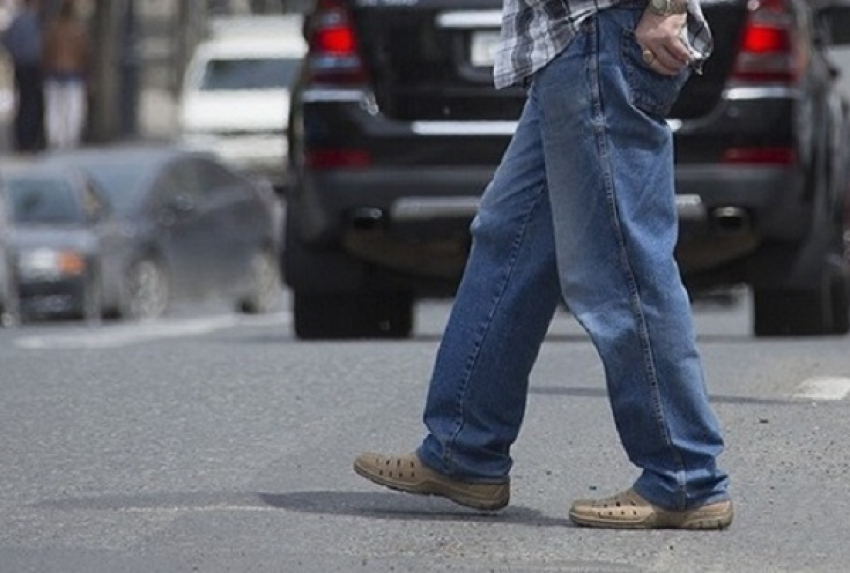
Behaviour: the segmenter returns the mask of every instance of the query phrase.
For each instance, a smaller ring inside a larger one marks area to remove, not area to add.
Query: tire
[[[850,330],[850,279],[844,265],[837,266],[833,265],[827,270],[823,287],[805,290],[761,289],[754,290],[754,333],[757,337],[772,336],[795,336],[846,335]]]
[[[398,292],[365,291],[347,292],[316,292],[294,291],[293,296],[294,326],[296,337],[305,340],[373,338],[398,339],[410,337],[413,327],[413,296],[408,293]]]
[[[270,250],[265,250],[256,252],[252,257],[250,263],[250,292],[248,296],[237,304],[239,310],[246,313],[257,314],[270,312],[278,306],[282,295],[282,287],[281,274],[278,260]]]
[[[170,294],[168,276],[162,264],[152,258],[146,258],[138,261],[129,268],[125,276],[124,299],[122,317],[134,320],[151,320],[161,317],[167,310]]]

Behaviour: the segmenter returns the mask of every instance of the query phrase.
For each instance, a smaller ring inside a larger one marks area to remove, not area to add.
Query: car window
[[[123,215],[130,213],[138,203],[143,180],[150,175],[151,166],[147,162],[127,160],[129,161],[104,161],[85,165],[86,169],[96,183],[99,189],[104,193],[113,212]]]
[[[206,64],[200,84],[200,91],[241,90],[272,89],[285,88],[289,86],[295,75],[300,64],[300,59],[282,58],[227,58],[225,59],[210,59]]]
[[[198,159],[195,164],[199,183],[205,194],[212,194],[230,188],[237,184],[239,180],[231,173],[221,166],[207,159]]]
[[[83,218],[72,188],[67,182],[56,179],[13,179],[8,182],[8,192],[11,199],[13,222],[20,224],[73,224],[82,222]]]
[[[203,195],[196,169],[190,159],[182,158],[171,162],[163,174],[155,183],[155,189],[153,193],[153,207],[158,208],[168,204],[179,198],[183,201],[187,200],[191,201],[199,199]]]

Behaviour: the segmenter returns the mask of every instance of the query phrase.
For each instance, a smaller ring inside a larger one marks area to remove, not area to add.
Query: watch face
[[[668,8],[669,0],[650,0],[650,5],[653,10],[659,12],[666,12]]]

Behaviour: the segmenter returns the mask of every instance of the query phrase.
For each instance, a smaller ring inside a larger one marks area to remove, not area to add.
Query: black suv
[[[304,26],[310,48],[291,105],[290,158],[295,184],[289,191],[283,274],[293,293],[295,333],[303,339],[410,335],[415,300],[423,296],[452,295],[463,268],[470,240],[468,227],[480,197],[514,130],[525,97],[522,88],[495,90],[492,85],[492,56],[500,22],[501,0],[318,0]],[[752,287],[755,335],[845,334],[849,329],[850,272],[843,254],[844,206],[848,193],[850,128],[848,105],[835,88],[837,73],[824,51],[831,45],[850,44],[850,1],[815,2],[803,0],[705,0],[701,3],[718,44],[702,75],[693,75],[670,115],[669,124],[675,133],[680,234],[677,255],[685,282],[692,292],[742,284]]]

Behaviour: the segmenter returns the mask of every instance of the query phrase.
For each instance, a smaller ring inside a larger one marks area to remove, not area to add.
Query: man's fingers
[[[674,76],[678,74],[681,69],[681,65],[674,68],[669,67],[664,64],[657,59],[648,66],[656,72],[665,75]]]
[[[660,74],[671,76],[678,74],[685,65],[679,60],[673,57],[667,52],[661,49],[656,52],[649,48],[642,48],[641,55],[645,64]]]
[[[677,75],[681,69],[690,63],[690,55],[686,53],[684,59],[679,51],[673,51],[664,46],[659,46],[652,48],[642,46],[642,56],[645,63],[655,71],[667,75]]]
[[[670,59],[680,63],[682,65],[686,65],[690,64],[693,58],[686,45],[682,41],[677,39],[677,40],[670,43],[666,43],[661,46],[661,51],[670,57]]]
[[[685,66],[692,62],[692,55],[681,34],[686,24],[687,16],[683,14],[664,17],[658,16],[646,10],[635,30],[635,37],[644,52],[649,51],[653,57],[646,56],[643,61],[655,71],[668,75],[675,75]]]
[[[678,74],[680,70],[688,64],[687,60],[684,61],[663,47],[655,52],[654,64],[665,73],[669,75],[673,75]]]

